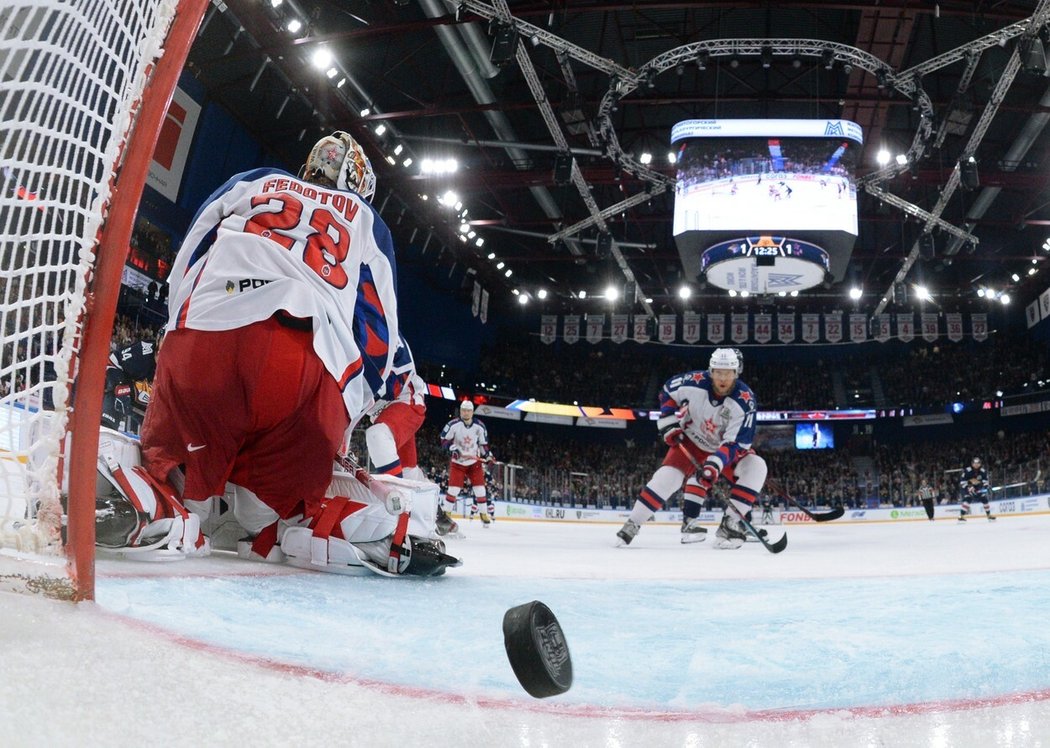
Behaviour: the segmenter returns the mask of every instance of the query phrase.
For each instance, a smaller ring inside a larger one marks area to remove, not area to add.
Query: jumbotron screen
[[[752,235],[776,235],[811,242],[829,252],[831,273],[838,281],[843,276],[858,232],[855,169],[864,142],[860,125],[846,120],[757,119],[753,120],[687,120],[674,125],[671,138],[677,161],[673,232],[686,270],[698,276],[700,252],[716,243]]]

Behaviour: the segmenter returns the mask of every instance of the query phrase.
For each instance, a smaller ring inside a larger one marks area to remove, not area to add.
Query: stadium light
[[[738,292],[734,289],[729,289],[728,294],[731,297],[736,297]]]
[[[587,297],[587,292],[584,290],[580,290],[578,297],[581,299],[586,299]]]
[[[669,151],[667,155],[667,159],[668,163],[674,165],[677,161],[677,156],[673,151]],[[1050,239],[1047,240],[1050,242]],[[1050,248],[1047,249],[1050,251]]]
[[[879,166],[884,166],[888,164],[891,158],[891,155],[888,150],[884,149],[880,149],[876,155],[876,161]]]
[[[929,289],[923,285],[915,285],[914,288],[916,296],[922,301],[927,301],[932,299]]]
[[[541,301],[547,298],[548,293],[546,289],[541,288],[537,292],[537,296]]]
[[[679,288],[678,293],[679,298],[683,299],[687,299],[691,297],[692,292],[690,287],[684,285]]]
[[[1009,294],[1003,292],[999,298],[1000,302],[1005,306],[1010,304],[1011,298]]]
[[[618,289],[615,286],[611,285],[606,288],[605,293],[605,298],[610,301],[614,301],[618,299],[619,295]]]
[[[321,47],[315,51],[312,57],[312,62],[315,67],[322,70],[331,66],[333,59],[332,53],[327,48]]]
[[[982,288],[978,288],[977,294],[979,298],[983,298],[986,296],[987,292],[985,288],[981,287]]]
[[[522,293],[518,293],[518,303],[523,306],[527,304],[528,299],[526,294]]]
[[[851,287],[849,291],[849,297],[853,300],[859,300],[863,294],[862,290],[858,287]]]
[[[648,152],[643,152],[640,156],[639,160],[642,165],[647,165],[651,163],[652,159],[652,154]]]
[[[302,27],[302,23],[297,19],[293,18],[289,20],[286,26],[286,29],[293,34],[298,32]]]

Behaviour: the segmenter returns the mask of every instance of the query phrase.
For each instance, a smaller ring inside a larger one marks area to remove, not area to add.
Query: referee
[[[918,492],[918,496],[930,521],[934,521],[934,513],[935,493],[934,489],[930,486],[926,478],[922,478]]]

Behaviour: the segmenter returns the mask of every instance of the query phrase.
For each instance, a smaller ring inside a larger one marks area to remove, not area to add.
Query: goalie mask
[[[315,144],[300,172],[301,178],[319,185],[354,191],[366,200],[371,200],[375,190],[375,174],[363,149],[351,135],[342,131],[337,131],[331,135],[324,137]]]

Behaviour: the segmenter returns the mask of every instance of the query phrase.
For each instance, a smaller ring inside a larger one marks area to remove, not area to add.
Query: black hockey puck
[[[543,602],[534,601],[508,609],[504,616],[503,625],[504,641],[509,661],[518,680],[526,691],[535,698],[543,698],[564,693],[571,687],[573,676],[572,662],[564,633],[551,610]]]

